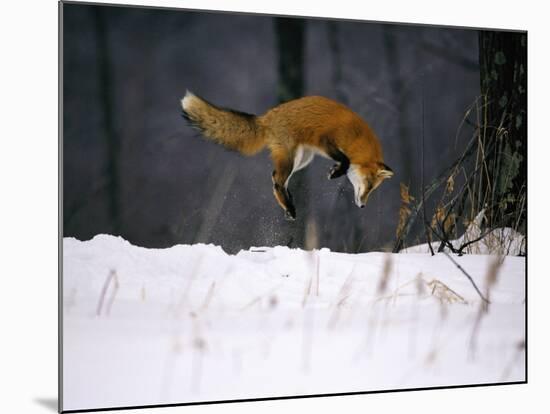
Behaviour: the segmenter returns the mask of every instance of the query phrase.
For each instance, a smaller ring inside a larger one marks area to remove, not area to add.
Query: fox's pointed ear
[[[385,164],[381,163],[379,164],[379,168],[377,172],[377,176],[383,179],[391,178],[394,174],[393,170]]]

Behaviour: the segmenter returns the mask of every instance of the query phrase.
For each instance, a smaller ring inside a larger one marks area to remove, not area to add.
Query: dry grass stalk
[[[114,292],[113,292],[109,301],[108,309],[107,314],[110,310],[110,306],[112,305],[112,301],[114,301],[114,297],[118,288],[118,281],[115,270],[111,269],[103,285],[96,310],[96,316],[100,316],[102,311],[105,298],[108,288],[113,280],[115,284]]]
[[[449,235],[455,227],[456,221],[456,214],[449,211],[446,211],[444,207],[440,205],[436,209],[436,211],[432,218],[431,225],[432,229],[442,229],[445,234]]]
[[[336,303],[335,304],[335,308],[332,313],[327,326],[329,329],[333,329],[336,325],[340,317],[341,308],[344,304],[350,295],[352,286],[354,281],[353,274],[354,276],[354,267],[342,285],[337,295]]]
[[[68,296],[69,297],[64,298],[63,301],[64,312],[70,312],[70,310],[74,307],[76,303],[76,299],[77,289],[73,287],[70,292]]]
[[[385,293],[387,289],[390,276],[392,268],[393,261],[392,263],[392,258],[390,254],[386,254],[383,266],[382,273],[377,289],[377,294],[380,295]]]
[[[315,220],[312,216],[308,216],[306,223],[305,238],[304,248],[309,251],[319,248],[319,233],[317,224]]]
[[[525,340],[521,340],[515,344],[513,354],[509,362],[506,366],[501,377],[501,381],[506,381],[509,377],[513,368],[523,355],[526,347]]]
[[[310,277],[306,283],[305,288],[304,294],[302,302],[302,307],[305,307],[307,300],[310,295],[311,289],[312,287],[313,277]]]
[[[477,338],[479,334],[480,327],[483,317],[489,310],[489,301],[483,301],[480,305],[475,320],[470,338],[470,354],[472,358],[475,356],[475,352],[477,345]],[[504,259],[503,257],[497,256],[490,262],[485,279],[486,289],[486,295],[488,299],[491,291],[498,279],[499,271]]]
[[[270,309],[274,309],[278,306],[279,300],[277,296],[277,295],[274,294],[269,297],[269,301],[268,304]]]
[[[261,302],[261,296],[257,296],[251,301],[242,307],[241,310],[242,311],[246,310],[257,304],[259,305]]]
[[[275,301],[275,305],[279,302],[275,293],[282,285],[282,283],[280,283],[274,287],[270,289],[264,293],[257,296],[241,308],[240,310],[243,311],[255,305],[261,307],[263,298],[268,298],[267,302],[268,308],[273,308],[274,303]],[[212,285],[211,290],[213,291],[214,287]],[[215,281],[213,284],[214,285]]]
[[[205,311],[208,307],[212,299],[214,292],[216,283],[214,280],[210,286],[201,306],[199,307],[199,311]]]
[[[408,345],[408,351],[409,357],[413,357],[416,353],[417,335],[417,331],[419,319],[419,302],[421,298],[423,298],[426,293],[426,289],[425,287],[426,283],[421,272],[420,271],[412,282],[414,283],[416,290],[417,300],[415,300],[412,308],[411,315],[411,323],[409,324]]]
[[[185,287],[178,303],[175,310],[176,314],[180,314],[184,309],[190,293],[193,284],[198,274],[199,274],[199,270],[202,264],[203,256],[199,256],[197,260],[191,270],[188,274],[188,278],[187,283]]]
[[[475,354],[477,347],[477,338],[483,316],[486,312],[486,305],[482,304],[478,308],[475,320],[473,325],[469,343],[469,356],[471,360],[475,359]]]
[[[201,384],[202,374],[202,368],[206,343],[204,339],[197,337],[193,341],[193,354],[191,370],[191,389],[194,394],[199,393]]]
[[[313,269],[311,275],[306,283],[306,285],[302,302],[303,307],[306,305],[308,297],[312,295],[319,296],[320,264],[320,260],[318,256],[317,251],[313,251],[309,252],[310,263],[311,263]]]
[[[106,315],[110,315],[111,308],[114,302],[117,293],[119,288],[119,284],[118,277],[116,271],[115,271],[113,275],[113,288],[111,294],[111,295],[107,304],[106,311]]]
[[[314,282],[315,296],[319,296],[320,273],[320,258],[317,251],[314,250],[312,253],[313,257],[314,267],[315,270],[314,275]]]
[[[452,193],[454,190],[455,178],[454,173],[452,173],[447,180],[446,183],[445,193],[448,194]]]
[[[430,294],[435,297],[443,304],[452,304],[456,303],[463,304],[467,304],[467,301],[460,295],[445,284],[437,279],[434,279],[426,284],[430,289]]]
[[[424,296],[425,292],[425,281],[424,281],[422,273],[418,273],[415,279],[415,284],[417,292],[417,295],[420,297]]]
[[[489,301],[490,295],[492,289],[495,285],[498,279],[499,272],[504,260],[504,257],[496,256],[490,263],[487,272],[485,280],[486,292],[486,296]],[[488,306],[484,308],[488,311]]]
[[[191,345],[193,353],[191,367],[191,391],[196,394],[200,392],[202,376],[202,370],[204,355],[208,348],[207,341],[201,333],[200,319],[199,314],[192,311],[190,315],[192,323]]]
[[[366,350],[370,355],[373,351],[379,329],[378,328],[381,322],[378,312],[379,311],[377,306],[373,306],[372,311],[368,320],[368,327],[364,344]],[[377,288],[377,293],[378,297],[375,301],[375,303],[381,299],[380,297],[387,291],[392,268],[392,258],[391,254],[386,254],[381,274]],[[393,298],[394,294],[390,297]]]
[[[411,214],[410,203],[414,201],[414,197],[410,195],[409,191],[409,187],[404,183],[400,183],[400,192],[401,204],[399,212],[399,218],[398,225],[396,231],[396,236],[398,239],[401,237],[408,219]]]
[[[311,362],[313,346],[313,309],[306,309],[303,313],[304,318],[302,328],[302,354],[303,368],[305,372],[309,372],[311,369]]]

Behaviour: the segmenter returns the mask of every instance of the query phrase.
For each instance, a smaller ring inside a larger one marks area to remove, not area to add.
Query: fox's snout
[[[355,204],[360,208],[364,208],[366,205],[368,199],[368,195],[370,194],[366,193],[362,198],[361,196],[357,199],[355,200]]]

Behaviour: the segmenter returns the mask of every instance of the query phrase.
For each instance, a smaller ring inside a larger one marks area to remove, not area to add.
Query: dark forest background
[[[308,248],[327,247],[336,251],[359,252],[394,248],[403,204],[402,183],[418,200],[423,188],[463,154],[477,125],[464,125],[465,114],[482,94],[484,73],[501,73],[482,59],[486,51],[492,63],[492,44],[483,49],[483,33],[476,30],[204,12],[63,4],[63,236],[88,239],[99,233],[116,234],[139,246],[164,247],[182,243],[216,243],[231,253],[252,246],[285,245]],[[272,196],[271,165],[267,152],[248,159],[199,137],[182,119],[179,102],[187,89],[218,105],[259,115],[282,101],[305,95],[323,95],[348,105],[371,125],[382,142],[386,162],[396,173],[370,196],[366,209],[358,209],[353,203],[352,186],[345,178],[328,181],[325,174],[333,163],[317,157],[309,167],[293,176],[291,184],[297,207],[297,222],[287,222]],[[418,222],[405,234],[403,245],[426,239],[422,223]],[[426,200],[431,212],[437,201]],[[496,86],[497,95],[506,86]]]

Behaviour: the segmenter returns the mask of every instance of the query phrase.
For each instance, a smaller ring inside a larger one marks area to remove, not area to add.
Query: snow
[[[485,254],[518,256],[526,254],[526,240],[525,236],[511,228],[498,228],[493,230],[477,241],[481,234],[479,231],[466,233],[457,239],[450,241],[454,248],[459,249],[463,244],[470,243],[463,250],[464,253],[473,254]],[[400,251],[400,253],[429,253],[430,251],[428,243],[418,245],[409,247]],[[432,248],[437,251],[441,242],[432,242]],[[449,252],[449,248],[445,246],[444,250]]]
[[[488,270],[498,257],[487,255],[453,256],[491,302],[485,313],[483,303],[467,277],[445,255],[368,253],[362,254],[335,253],[325,249],[310,251],[280,247],[259,247],[228,256],[221,247],[210,245],[179,245],[166,249],[150,249],[134,246],[120,238],[101,234],[88,241],[63,239],[63,410],[334,393],[518,381],[525,381],[525,257],[504,257],[495,283],[488,288]]]
[[[526,237],[516,230],[509,227],[501,228],[496,228],[490,231],[483,229],[483,223],[486,219],[485,214],[485,210],[481,210],[468,226],[464,234],[455,240],[450,240],[450,242],[455,249],[460,249],[462,245],[466,245],[462,253],[475,254],[481,254],[504,255],[517,256],[526,254]],[[428,243],[418,245],[409,247],[401,250],[400,253],[430,253],[430,249]],[[439,241],[431,242],[433,251],[437,251],[440,245]],[[448,246],[443,249],[449,251]]]

